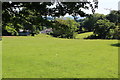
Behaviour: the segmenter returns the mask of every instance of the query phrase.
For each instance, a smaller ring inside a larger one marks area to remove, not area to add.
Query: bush
[[[94,35],[98,36],[100,39],[109,39],[113,38],[113,33],[115,32],[113,32],[115,28],[115,24],[111,22],[108,20],[98,20],[95,25],[94,30]]]
[[[102,20],[107,19],[104,17],[107,17],[103,14],[101,14],[95,13],[97,14],[93,14],[89,16],[88,16],[81,21],[81,25],[80,28],[84,28],[84,31],[93,31],[95,23],[99,20],[102,19]]]
[[[117,26],[115,29],[111,29],[110,28],[109,33],[106,38],[107,39],[120,39],[120,27]],[[100,38],[102,37],[95,34],[93,34],[84,39],[102,39],[104,38]]]
[[[54,26],[52,35],[56,37],[63,38],[75,38],[75,37],[77,33],[76,31],[79,29],[77,28],[79,25],[80,24],[75,21],[70,19],[65,20],[59,19],[57,19],[54,24],[55,28]]]
[[[114,29],[112,34],[110,35],[113,35],[113,39],[120,39],[120,26],[116,26],[116,28]]]

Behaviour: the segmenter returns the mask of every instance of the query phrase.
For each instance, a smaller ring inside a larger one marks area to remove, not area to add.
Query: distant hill
[[[60,19],[67,20],[68,18],[73,19],[75,18],[71,16],[66,16],[68,17],[63,17]],[[48,15],[47,20],[54,20],[54,18],[50,16],[49,17]],[[79,17],[75,16],[79,19],[77,20],[84,19],[84,17]]]

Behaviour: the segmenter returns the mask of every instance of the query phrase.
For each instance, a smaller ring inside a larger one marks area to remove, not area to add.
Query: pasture
[[[66,39],[56,38],[46,35],[41,34],[34,37],[29,36],[27,37],[16,37],[3,37],[2,44],[3,44],[2,48],[3,48],[2,56],[3,60],[2,63],[3,63],[2,67],[3,72],[2,77],[5,78],[118,78],[118,46],[114,46],[119,42],[116,40],[94,40],[74,39]],[[78,39],[79,37],[81,38],[79,34]]]

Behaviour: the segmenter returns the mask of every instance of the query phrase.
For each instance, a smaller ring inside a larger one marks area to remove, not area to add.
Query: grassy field
[[[76,39],[82,39],[86,38],[94,33],[92,32],[85,32],[87,33],[79,34],[78,35],[77,34]]]
[[[118,46],[115,46],[115,43],[116,45],[118,41],[116,40],[94,40],[74,39],[60,39],[51,37],[47,35],[40,35],[33,37],[27,36],[29,37],[3,37],[3,69],[2,67],[3,73],[3,78],[117,78],[118,76]],[[78,37],[80,37],[81,38],[79,34]]]

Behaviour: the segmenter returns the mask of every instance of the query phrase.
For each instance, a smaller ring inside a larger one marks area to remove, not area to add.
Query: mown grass
[[[118,47],[116,46],[112,46],[112,44],[116,44],[119,42],[116,40],[94,40],[74,39],[62,39],[54,38],[50,36],[46,35],[37,35],[39,36],[31,37],[32,36],[24,37],[3,37],[3,78],[118,78]],[[85,33],[84,37],[86,35]]]
[[[86,38],[94,33],[92,32],[85,32],[87,33],[79,34],[78,35],[77,34],[76,39],[82,39]]]

